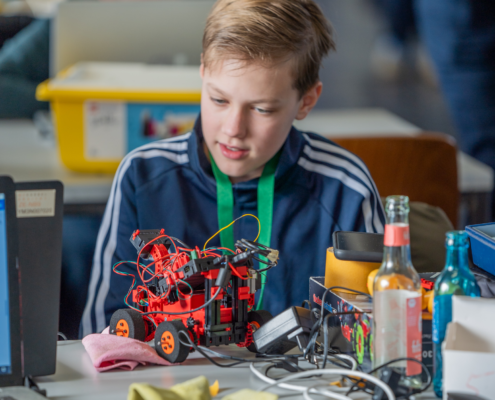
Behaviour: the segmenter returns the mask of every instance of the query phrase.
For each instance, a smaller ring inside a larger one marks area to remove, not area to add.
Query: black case
[[[40,376],[54,374],[56,367],[56,349],[58,336],[61,272],[63,207],[63,186],[61,182],[55,181],[31,182],[16,183],[16,190],[56,190],[55,199],[55,215],[47,217],[31,217],[17,218],[17,223],[19,238],[19,261],[21,276],[21,283],[24,348],[24,376]]]
[[[340,260],[367,262],[382,262],[383,257],[384,235],[380,234],[359,232],[335,231],[332,236],[335,257]]]

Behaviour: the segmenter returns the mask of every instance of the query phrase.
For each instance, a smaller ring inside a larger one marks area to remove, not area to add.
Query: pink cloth
[[[98,372],[102,372],[118,368],[132,370],[139,364],[145,365],[149,364],[170,365],[172,364],[159,356],[154,349],[147,344],[137,340],[108,334],[108,328],[100,334],[92,334],[85,337],[82,342],[92,361],[94,366]]]

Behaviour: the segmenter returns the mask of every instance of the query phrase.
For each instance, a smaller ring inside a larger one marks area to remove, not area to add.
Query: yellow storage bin
[[[340,260],[335,257],[333,247],[327,248],[325,282],[324,280],[325,287],[339,286],[356,290],[366,293],[369,293],[367,286],[367,279],[370,272],[381,267],[381,263],[365,262]],[[336,291],[340,291],[348,293],[353,293],[342,289],[336,289]]]
[[[183,66],[165,66],[130,63],[79,63],[58,74],[54,79],[45,81],[38,86],[36,96],[38,100],[50,101],[54,119],[61,159],[65,166],[74,171],[97,173],[114,173],[125,154],[138,147],[156,140],[180,135],[190,131],[200,110],[201,86],[199,67]]]

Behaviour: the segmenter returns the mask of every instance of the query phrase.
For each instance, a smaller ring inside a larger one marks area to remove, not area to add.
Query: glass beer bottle
[[[420,277],[414,268],[411,261],[409,227],[408,217],[409,211],[409,200],[407,196],[389,196],[386,200],[386,206],[387,222],[385,228],[383,262],[374,280],[373,312],[374,334],[374,352],[373,363],[375,368],[383,364],[398,358],[413,358],[422,361],[422,294]],[[420,364],[413,361],[399,361],[390,366],[401,375],[400,383],[408,387],[417,388],[421,387],[422,383],[421,377],[422,369]]]
[[[447,325],[452,319],[452,295],[461,295],[475,297],[480,297],[480,289],[473,274],[468,267],[468,249],[469,245],[468,236],[465,231],[451,231],[446,233],[446,262],[445,267],[435,282],[434,293],[432,333],[434,356],[434,365],[433,388],[435,393],[438,397],[442,397],[442,356],[441,349],[442,343],[445,337]]]

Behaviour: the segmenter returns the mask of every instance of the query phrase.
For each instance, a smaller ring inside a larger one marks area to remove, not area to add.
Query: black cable
[[[219,294],[222,289],[221,285],[217,291],[212,298],[205,303],[201,306],[194,309],[181,312],[174,312],[156,311],[140,313],[143,315],[158,314],[179,315],[187,314],[195,312],[200,310],[204,308],[213,302]]]
[[[323,322],[324,314],[324,310],[325,300],[327,293],[331,290],[336,289],[340,289],[350,291],[360,295],[363,295],[371,299],[373,298],[368,294],[363,292],[348,288],[339,286],[334,286],[327,288],[323,294],[321,304],[321,312],[318,320],[313,326],[310,333],[310,339],[309,343],[304,352],[304,356],[306,357],[311,349],[314,353],[314,346],[320,328]],[[332,315],[339,315],[337,312]]]
[[[352,311],[351,312],[331,313],[326,316],[325,315],[323,328],[324,336],[323,357],[322,370],[326,367],[327,360],[329,348],[328,339],[328,319],[331,317],[336,317],[342,315],[355,314],[357,313],[362,314],[362,312],[358,312]],[[349,366],[346,368],[350,368]],[[334,362],[331,363],[335,364]]]
[[[40,395],[46,397],[47,393],[46,389],[40,389],[36,382],[34,381],[32,376],[30,375],[25,377],[24,378],[24,386],[36,392]],[[6,398],[9,399],[8,395]],[[6,397],[1,397],[4,398]]]
[[[432,383],[432,377],[427,367],[423,362],[413,358],[405,357],[406,358],[401,358],[393,360],[390,361],[372,370],[369,374],[374,373],[383,368],[389,365],[399,361],[412,361],[420,364],[422,368],[426,373],[427,377],[427,381],[424,387],[420,389],[413,389],[415,395],[423,392],[427,390],[430,386]]]
[[[260,353],[256,353],[255,356],[257,358],[268,358],[266,359],[282,358],[286,359],[293,358],[300,358],[303,356],[300,354],[272,354]]]
[[[318,334],[319,328],[321,324],[319,321],[319,316],[316,314],[319,310],[315,308],[311,310],[312,315],[316,316],[317,320],[313,325],[310,332],[309,336],[310,340],[309,340],[308,344],[304,350],[303,355],[306,359],[311,349],[311,351],[312,355],[314,352],[314,348]]]
[[[307,308],[304,306],[308,305],[308,309],[311,309],[311,304],[309,300],[304,300],[301,305],[302,308]]]
[[[266,363],[267,360],[244,359],[242,358],[224,355],[208,348],[201,346],[196,345],[185,331],[179,331],[179,335],[182,335],[187,341],[185,342],[179,338],[180,343],[186,346],[191,347],[202,355],[213,364],[219,367],[224,368],[236,366],[245,363]],[[237,362],[227,364],[223,364],[219,363],[215,360],[206,354],[206,352],[210,352],[220,358],[228,360],[233,360]],[[271,355],[264,355],[268,357]],[[278,355],[277,358],[281,358]],[[268,360],[269,361],[273,360]]]
[[[263,256],[267,257],[268,255],[274,251],[274,250],[267,246],[263,245],[260,243],[251,242],[251,241],[245,239],[241,239],[236,242],[235,246],[240,249],[242,250],[244,248],[249,249],[254,252]]]
[[[328,355],[328,349],[329,343],[328,336],[328,319],[333,316],[331,315],[333,314],[329,314],[325,317],[324,322],[324,327],[323,325],[324,334],[324,341],[323,354],[323,358],[322,369],[325,369],[327,361]]]
[[[268,250],[269,251],[274,250],[269,247],[258,242],[254,242],[247,239],[241,239],[242,242],[247,243],[248,243],[259,248]]]
[[[265,251],[269,253],[274,250],[269,247],[258,242],[249,241],[249,240],[243,238],[243,239],[238,240],[236,243],[236,247],[247,247],[252,249],[261,251]]]
[[[268,372],[273,368],[285,369],[287,372],[288,370],[280,366],[277,366],[277,363],[275,363],[271,365],[267,367],[267,368],[265,371],[265,376],[271,379],[276,380],[281,379],[279,378],[273,378],[268,375]],[[298,365],[291,362],[285,361],[287,362],[295,369],[299,372],[302,372],[306,370],[302,368],[298,366]]]
[[[303,355],[283,355],[263,354],[257,353],[255,357],[259,359],[245,359],[237,357],[225,355],[206,347],[196,345],[191,339],[187,333],[180,330],[179,335],[186,340],[179,339],[180,343],[185,346],[191,347],[196,351],[202,355],[213,364],[219,367],[224,368],[232,367],[246,363],[273,363],[273,365],[269,365],[264,375],[268,376],[268,371],[274,368],[283,368],[283,366],[277,366],[277,364],[286,363],[290,366],[299,371],[308,371],[309,369],[302,368],[295,363],[290,361],[290,359],[299,359],[304,360]],[[205,353],[210,353],[222,359],[234,361],[233,363],[225,364],[219,363],[207,354]],[[349,365],[344,365],[328,360],[340,368],[350,369]],[[337,354],[333,356],[344,362],[348,362],[348,360],[340,359]]]
[[[268,267],[256,270],[255,271],[259,273],[263,273],[269,270],[277,265],[276,263],[272,263],[271,265],[270,263]]]
[[[276,380],[278,379],[276,378],[271,378],[268,374],[269,370],[273,368],[275,368],[275,364],[273,364],[269,366],[265,371],[265,376],[271,379]]]
[[[179,239],[175,237],[171,236],[169,236],[172,240],[177,242],[183,246],[188,249],[192,249],[192,247],[186,244],[186,243]]]
[[[403,358],[398,358],[385,363],[375,368],[369,372],[370,375],[378,371],[383,368],[400,361],[412,361],[417,363],[421,365],[422,369],[426,372],[427,376],[427,381],[425,385],[420,389],[412,389],[411,395],[423,393],[425,391],[429,388],[432,382],[432,378],[430,373],[427,367],[423,362],[418,360],[414,358],[405,357]],[[346,394],[347,397],[351,393],[357,391],[366,391],[362,389],[364,388],[359,388],[359,384],[365,381],[361,379],[354,383],[354,384],[348,391]]]
[[[337,362],[331,359],[328,359],[327,362],[328,362],[339,368],[343,369],[347,369],[351,370],[352,369],[352,365],[346,364],[345,365]],[[339,361],[346,362],[348,362],[348,360],[343,359],[334,354],[332,354],[332,357],[339,359]],[[319,368],[323,369],[325,368],[321,367]]]
[[[183,335],[188,340],[185,343],[182,339],[178,338],[181,344],[189,347],[193,347],[193,349],[201,354],[214,365],[224,368],[227,367],[231,367],[236,366],[243,363],[245,361],[238,361],[233,363],[227,364],[221,364],[219,363],[209,356],[198,346],[192,341],[187,333],[183,331],[179,331],[179,335]]]
[[[264,260],[260,259],[260,258],[253,255],[252,258],[258,261],[259,262],[269,266],[269,267],[262,270],[258,270],[258,271],[262,271],[267,270],[278,264],[273,262],[268,262]],[[254,254],[256,254],[255,252]]]

